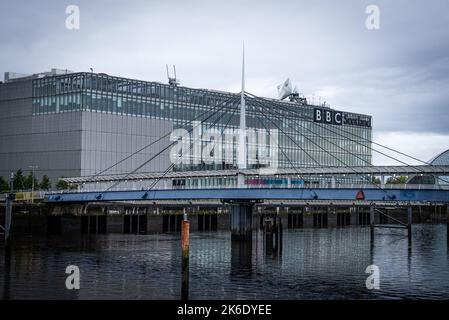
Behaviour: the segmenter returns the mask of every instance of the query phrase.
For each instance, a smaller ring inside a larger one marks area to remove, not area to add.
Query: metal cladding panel
[[[19,81],[0,85],[0,134],[2,138],[0,142],[0,175],[8,177],[10,172],[21,169],[27,172],[30,166],[37,166],[36,175],[39,180],[44,173],[54,180],[63,177],[80,175],[81,129],[81,114],[77,112],[70,112],[55,114],[33,115],[32,94],[32,81]]]
[[[155,141],[173,130],[173,125],[171,121],[125,115],[120,115],[97,112],[84,112],[83,117],[82,176],[93,175],[110,167],[119,162],[121,162],[105,172],[111,174],[127,173],[132,171],[150,159],[164,148],[170,144],[169,137],[167,137],[136,154],[132,154]],[[167,161],[170,149],[169,148],[156,159],[147,163],[137,172],[154,172],[165,170],[170,163]]]
[[[340,200],[352,200],[356,201],[356,197],[360,189],[198,189],[194,190],[164,190],[142,191],[120,191],[50,194],[46,196],[47,202],[94,202],[101,201],[166,200],[189,200],[210,199],[233,200]],[[365,189],[363,191],[365,195],[365,201],[415,201],[438,202],[449,202],[449,190],[395,190]]]

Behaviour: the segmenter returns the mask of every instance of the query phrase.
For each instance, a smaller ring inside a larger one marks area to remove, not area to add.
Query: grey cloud
[[[287,77],[291,78],[305,95],[322,92],[326,101],[340,109],[373,114],[376,131],[408,131],[431,132],[449,135],[448,116],[449,96],[446,92],[449,85],[449,14],[449,2],[444,0],[422,1],[390,0],[315,1],[175,1],[90,1],[10,1],[0,3],[0,71],[37,72],[53,67],[75,70],[88,70],[92,67],[99,72],[148,80],[165,81],[165,63],[176,63],[183,86],[239,91],[241,44],[245,40],[247,51],[247,74],[248,90],[260,95],[275,97],[275,86]],[[81,6],[81,28],[78,32],[65,30],[65,7],[72,3]],[[368,4],[378,4],[381,11],[381,30],[371,32],[365,28],[365,9]]]

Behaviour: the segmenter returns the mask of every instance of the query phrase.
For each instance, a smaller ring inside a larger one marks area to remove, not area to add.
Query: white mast
[[[242,68],[242,83],[240,109],[240,125],[238,153],[238,169],[246,169],[246,160],[247,156],[246,147],[246,116],[245,93],[245,50],[243,45]]]
[[[245,93],[245,53],[244,42],[243,44],[242,67],[241,99],[240,106],[240,128],[239,133],[238,156],[238,170],[246,169],[247,152],[246,139],[246,116]],[[238,184],[240,187],[244,186],[244,178],[242,174],[238,174]]]

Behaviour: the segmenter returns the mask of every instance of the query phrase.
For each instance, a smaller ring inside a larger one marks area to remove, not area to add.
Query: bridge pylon
[[[238,168],[239,170],[237,183],[239,188],[244,188],[245,184],[244,183],[244,176],[241,170],[245,170],[247,167],[247,156],[246,133],[246,115],[245,92],[245,50],[243,44],[242,65],[241,95],[240,108],[240,125],[239,129],[238,152]]]

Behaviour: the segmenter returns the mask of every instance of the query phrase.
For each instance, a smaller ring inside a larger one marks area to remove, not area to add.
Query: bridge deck
[[[262,188],[252,189],[206,189],[172,190],[130,191],[84,192],[65,193],[55,194],[46,194],[46,201],[51,203],[72,202],[92,202],[115,201],[141,201],[164,200],[203,200],[207,199],[214,200],[319,200],[356,200],[359,189],[332,189],[328,188],[324,189],[307,189],[303,188],[275,189]],[[443,190],[391,189],[387,190],[381,189],[363,189],[364,201],[411,201],[449,203],[449,190]]]

